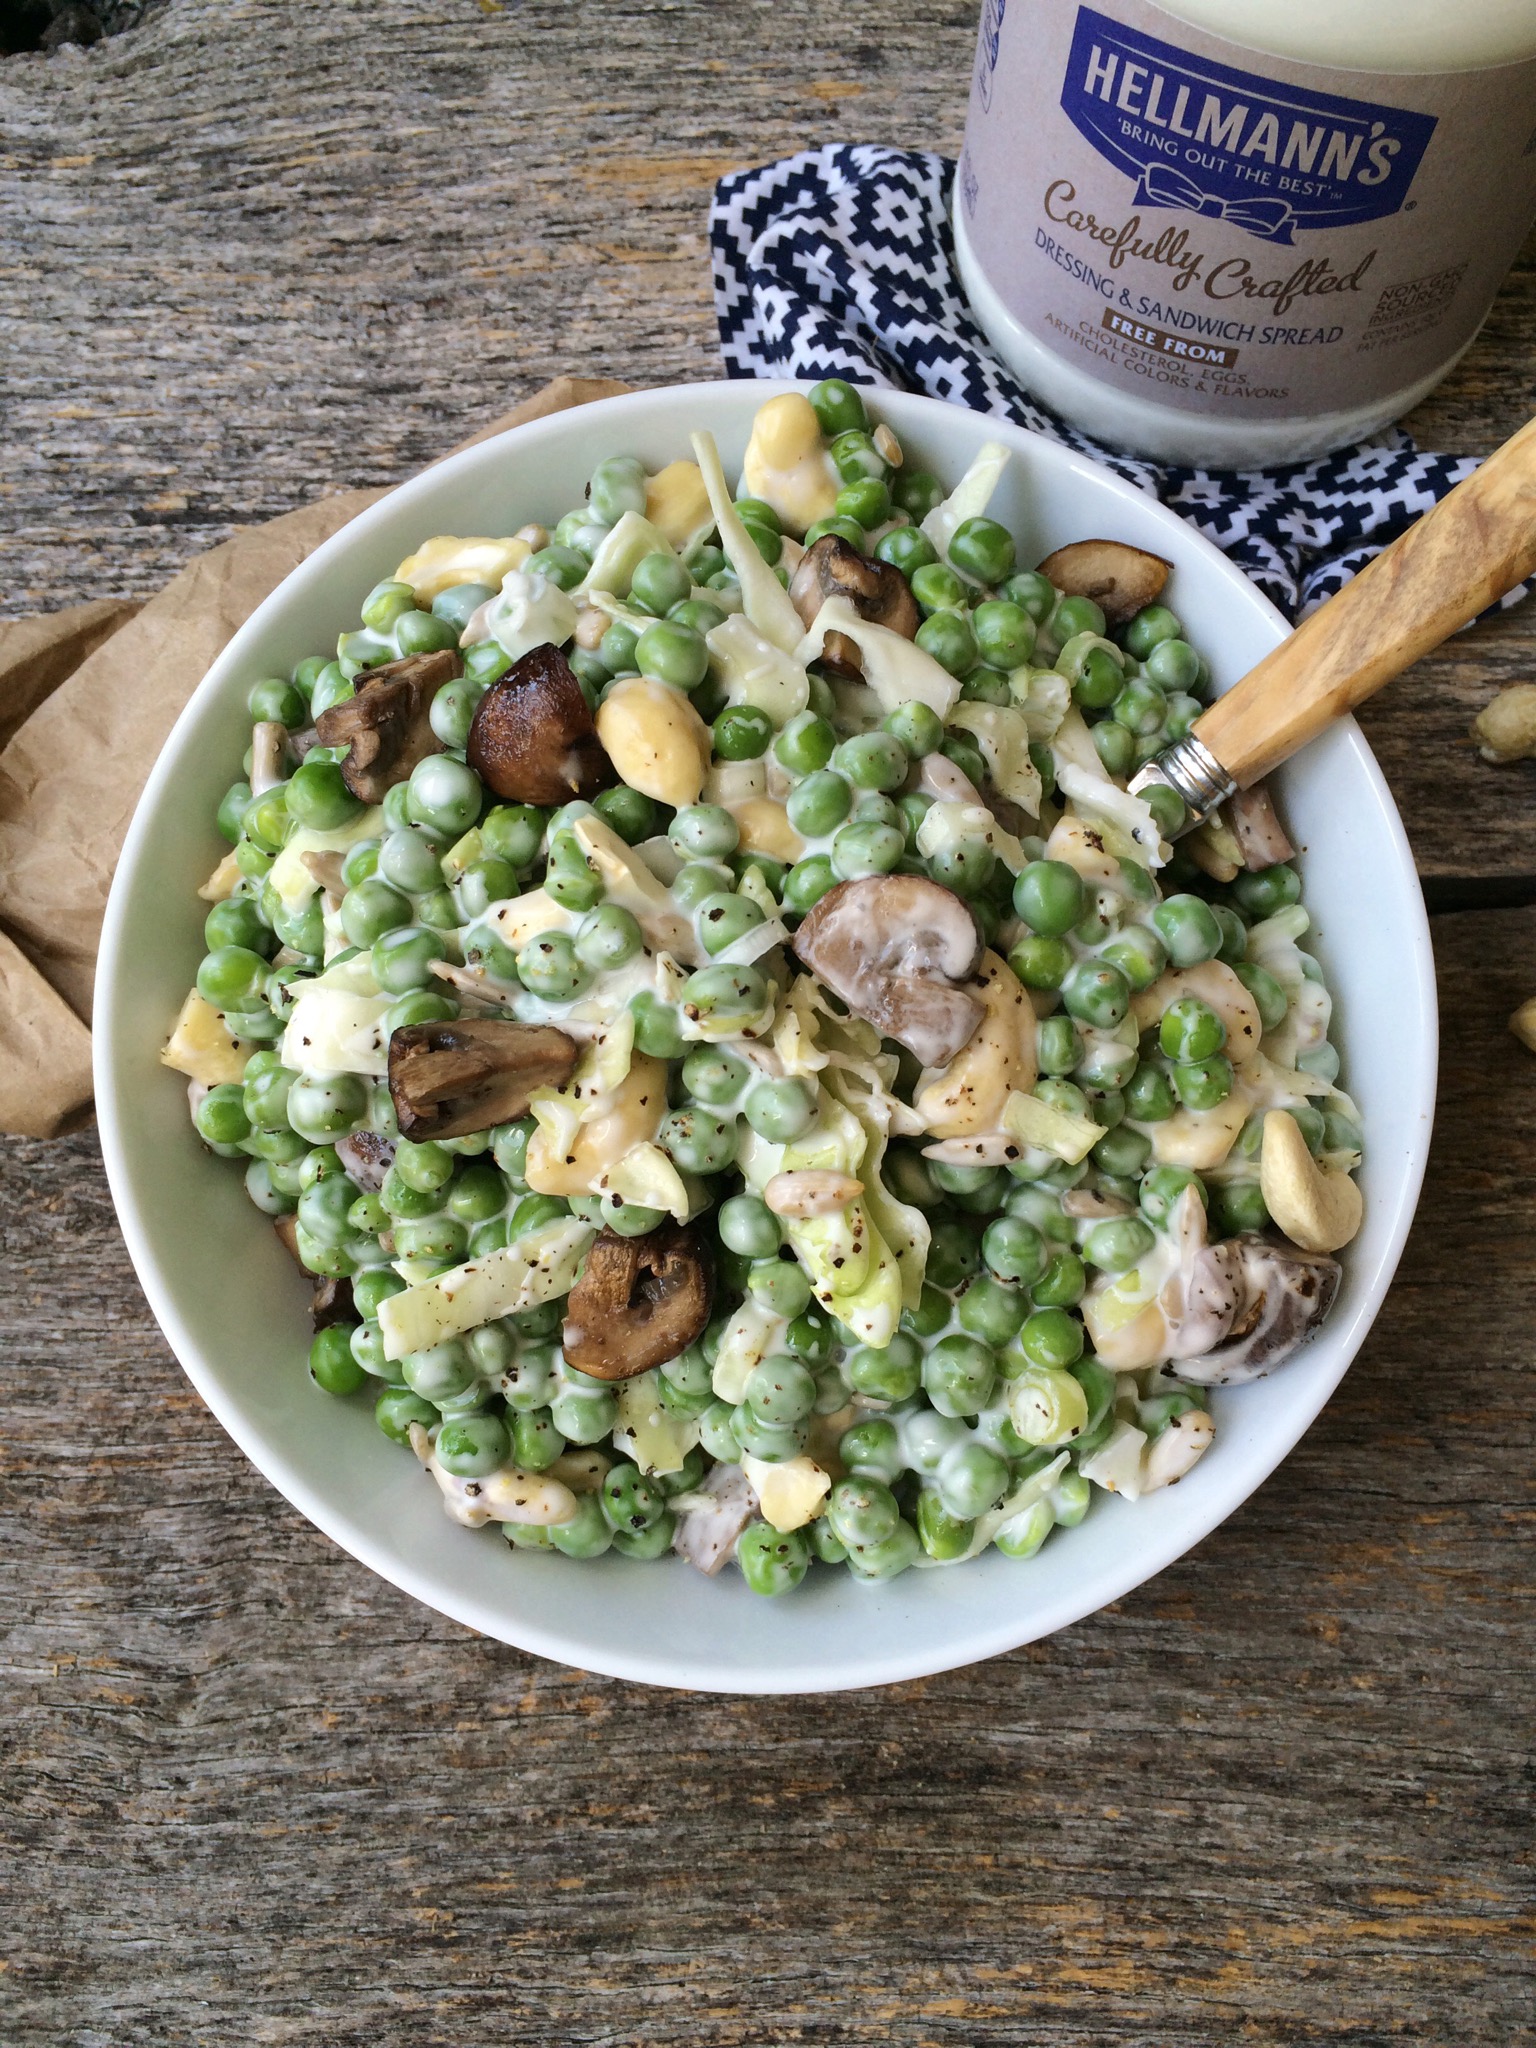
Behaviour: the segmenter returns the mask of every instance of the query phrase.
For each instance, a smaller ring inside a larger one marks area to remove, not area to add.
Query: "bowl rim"
[[[1258,1474],[1222,1482],[1217,1468],[1208,1474],[1199,1515],[1173,1521],[1160,1539],[1127,1546],[1118,1569],[1093,1575],[1088,1591],[1006,1610],[994,1626],[974,1628],[963,1645],[925,1653],[920,1646],[865,1656],[857,1669],[801,1667],[769,1674],[680,1672],[664,1649],[616,1642],[595,1656],[590,1642],[517,1615],[510,1618],[379,1543],[300,1474],[226,1395],[187,1322],[134,1196],[131,1149],[125,1133],[119,1035],[113,1027],[127,973],[126,926],[154,816],[197,726],[291,600],[295,584],[321,579],[335,562],[398,512],[402,500],[509,452],[559,438],[575,417],[623,420],[687,403],[723,406],[726,392],[760,402],[779,393],[811,389],[811,379],[708,379],[632,391],[524,422],[441,459],[392,489],[327,538],[265,597],[216,657],[172,725],[137,803],[117,863],[102,925],[93,1013],[93,1061],[97,1119],[107,1179],[130,1258],[152,1312],[186,1377],[239,1449],[287,1501],[349,1555],[424,1605],[482,1635],[577,1669],[671,1689],[776,1697],[900,1683],[985,1660],[1061,1630],[1119,1600],[1199,1544],[1264,1484],[1305,1434],[1352,1364],[1396,1274],[1426,1170],[1436,1091],[1439,1025],[1429,925],[1405,828],[1379,765],[1353,717],[1337,721],[1367,791],[1392,864],[1411,882],[1412,928],[1398,934],[1425,1027],[1416,1099],[1404,1105],[1413,1132],[1406,1171],[1374,1197],[1389,1218],[1378,1267],[1360,1286],[1343,1322],[1329,1321],[1339,1364],[1312,1396],[1297,1399],[1257,1460]],[[880,388],[881,401],[941,423],[958,412],[1048,472],[1076,473],[1166,528],[1173,561],[1201,556],[1284,637],[1290,625],[1236,563],[1177,514],[1107,467],[1038,433],[932,397]]]

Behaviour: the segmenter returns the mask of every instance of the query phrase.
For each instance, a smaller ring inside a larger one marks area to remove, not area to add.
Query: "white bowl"
[[[95,1020],[97,1106],[108,1175],[129,1249],[152,1309],[190,1380],[250,1460],[320,1529],[386,1579],[466,1626],[541,1655],[630,1680],[728,1693],[825,1691],[906,1680],[1004,1652],[1062,1627],[1122,1596],[1204,1538],[1266,1478],[1313,1420],[1359,1348],[1394,1274],[1416,1202],[1429,1142],[1436,1064],[1434,981],[1426,917],[1407,841],[1382,777],[1354,721],[1340,723],[1281,776],[1283,809],[1299,847],[1316,948],[1334,992],[1344,1078],[1365,1115],[1364,1229],[1344,1256],[1345,1284],[1318,1338],[1270,1379],[1213,1395],[1217,1443],[1184,1483],[1131,1505],[1100,1493],[1081,1527],[1057,1533],[1029,1563],[991,1552],[960,1570],[915,1571],[873,1587],[817,1569],[791,1598],[763,1601],[732,1570],[708,1580],[678,1559],[655,1564],[512,1551],[495,1531],[470,1532],[450,1522],[415,1460],[376,1431],[366,1402],[338,1403],[314,1388],[305,1370],[308,1288],[244,1193],[238,1171],[202,1148],[190,1127],[184,1083],[157,1064],[157,1051],[201,958],[199,885],[221,854],[212,813],[248,740],[248,685],[332,644],[369,588],[430,534],[500,533],[568,510],[601,456],[633,451],[654,468],[686,451],[688,429],[711,428],[734,475],[757,407],[778,385],[723,382],[637,393],[547,418],[470,449],[404,485],[329,540],[260,607],[213,666],[170,734],[128,832],[104,921]],[[881,392],[877,405],[912,457],[952,481],[988,437],[1017,451],[994,509],[1019,537],[1025,562],[1077,538],[1103,534],[1142,544],[1176,563],[1168,597],[1227,688],[1285,635],[1282,618],[1216,549],[1135,487],[1045,439],[926,398]]]

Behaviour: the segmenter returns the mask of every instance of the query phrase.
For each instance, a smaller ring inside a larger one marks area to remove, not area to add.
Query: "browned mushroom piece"
[[[310,1309],[312,1327],[317,1332],[341,1324],[351,1324],[358,1320],[350,1278],[317,1277],[314,1281],[314,1289]]]
[[[959,986],[976,972],[984,945],[971,911],[953,891],[923,877],[889,874],[842,882],[827,893],[804,918],[791,943],[799,959],[853,1011],[905,1047],[927,1066],[947,1065],[973,1036],[985,1012],[975,992]]]
[[[503,677],[491,685],[478,705],[469,734],[465,758],[489,789],[506,801],[547,807],[591,796],[614,783],[617,777],[597,734],[594,720],[577,677],[558,648],[546,642],[524,654]]]
[[[1211,1254],[1223,1254],[1222,1284],[1209,1290],[1217,1298],[1230,1288],[1236,1297],[1223,1339],[1196,1357],[1182,1356],[1176,1370],[1179,1378],[1201,1385],[1231,1385],[1262,1377],[1293,1354],[1321,1322],[1336,1296],[1342,1272],[1336,1259],[1258,1234],[1248,1233],[1209,1248]]]
[[[366,804],[380,804],[391,787],[408,779],[418,762],[444,749],[430,724],[430,707],[439,688],[461,675],[462,665],[458,653],[451,649],[409,656],[357,676],[354,696],[321,712],[314,727],[321,743],[328,747],[350,745],[340,770],[349,790]]]
[[[631,1378],[671,1359],[697,1340],[708,1324],[713,1292],[711,1262],[700,1238],[690,1229],[670,1223],[640,1237],[625,1237],[605,1228],[590,1247],[583,1274],[569,1295],[562,1341],[566,1361],[579,1371],[609,1382]]]
[[[1221,807],[1241,851],[1245,866],[1252,871],[1292,860],[1296,851],[1278,817],[1266,783],[1261,780],[1235,794]]]
[[[396,1145],[393,1139],[371,1130],[365,1130],[335,1139],[335,1149],[349,1178],[364,1192],[375,1193],[380,1191],[395,1155]]]
[[[523,1116],[535,1089],[563,1084],[575,1067],[580,1048],[568,1035],[549,1025],[524,1025],[504,1018],[454,1019],[396,1028],[389,1041],[388,1079],[402,1137],[417,1141],[465,1136]]]
[[[1093,538],[1059,548],[1039,564],[1039,571],[1066,594],[1088,597],[1100,606],[1109,625],[1122,625],[1161,595],[1172,566],[1168,560],[1126,543]]]
[[[906,578],[894,566],[869,559],[836,534],[826,534],[803,554],[789,586],[790,598],[808,629],[828,598],[845,598],[860,618],[912,639],[921,623],[921,615]],[[828,632],[818,665],[854,678],[862,675],[857,646],[845,635]]]

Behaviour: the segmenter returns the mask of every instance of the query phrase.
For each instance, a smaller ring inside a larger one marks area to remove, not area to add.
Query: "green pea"
[[[376,875],[379,880],[406,894],[419,895],[441,887],[442,879],[438,843],[424,834],[418,827],[388,832],[380,843]]]
[[[891,515],[892,505],[890,492],[886,484],[878,478],[868,477],[843,487],[837,495],[834,510],[836,516],[851,518],[867,531],[884,525]]]
[[[1200,657],[1188,642],[1177,636],[1158,640],[1143,659],[1147,676],[1166,691],[1191,692],[1200,681],[1201,671]]]
[[[721,1205],[716,1219],[720,1240],[729,1250],[752,1259],[776,1258],[782,1241],[779,1220],[756,1195],[743,1194],[730,1198]]]
[[[437,1411],[431,1404],[407,1389],[390,1387],[379,1396],[374,1409],[375,1423],[391,1441],[401,1445],[408,1445],[410,1428],[414,1423],[428,1429],[438,1421]]]
[[[971,1281],[960,1299],[958,1313],[962,1330],[995,1349],[1003,1348],[1018,1334],[1027,1313],[1028,1305],[1022,1292],[989,1277],[979,1277]],[[1020,1227],[1015,1219],[1005,1219],[1015,1228]]]
[[[1082,880],[1075,869],[1061,861],[1037,860],[1029,863],[1018,873],[1013,890],[1013,903],[1016,913],[1035,933],[1049,937],[1063,936],[1077,926],[1086,905],[1086,894]]]
[[[803,1580],[810,1563],[810,1550],[805,1536],[798,1530],[781,1532],[765,1521],[757,1520],[748,1524],[739,1537],[736,1548],[736,1557],[749,1590],[764,1597],[775,1597],[794,1590]]]
[[[484,1477],[497,1470],[508,1461],[511,1451],[511,1436],[504,1421],[494,1414],[482,1413],[451,1419],[444,1422],[435,1444],[436,1459],[445,1471],[461,1477]]]
[[[734,1410],[731,1404],[717,1399],[699,1415],[700,1443],[708,1455],[724,1463],[739,1464],[742,1452],[734,1427]]]
[[[936,1285],[924,1283],[918,1307],[903,1312],[900,1330],[918,1337],[931,1337],[946,1327],[951,1317],[952,1306],[949,1296]]]
[[[668,826],[668,839],[688,859],[721,859],[735,851],[739,842],[739,828],[733,815],[721,806],[701,803],[685,807],[677,812]]]
[[[701,1106],[672,1111],[661,1125],[655,1140],[683,1172],[703,1175],[722,1171],[735,1160],[740,1135],[734,1117],[723,1116]]]
[[[1151,679],[1143,678],[1128,682],[1113,699],[1112,716],[1115,722],[1137,737],[1148,737],[1161,731],[1166,717],[1166,701],[1163,693]]]
[[[996,1379],[997,1365],[994,1349],[972,1337],[956,1335],[940,1339],[924,1357],[922,1382],[932,1405],[941,1415],[957,1417],[977,1414],[988,1404]]]
[[[747,1377],[743,1399],[755,1419],[773,1426],[785,1426],[802,1420],[812,1412],[816,1395],[814,1376],[800,1360],[787,1353],[779,1353],[764,1359]]]
[[[1029,1366],[1056,1367],[1073,1365],[1082,1355],[1084,1347],[1083,1326],[1061,1306],[1046,1306],[1037,1309],[1026,1319],[1017,1341],[1017,1351]]]
[[[1031,1288],[1045,1275],[1050,1255],[1041,1234],[1031,1223],[1022,1218],[1004,1215],[991,1222],[982,1236],[982,1252],[987,1268],[1001,1280]]]
[[[461,750],[466,747],[476,711],[487,686],[470,676],[462,676],[443,685],[433,698],[429,713],[429,721],[434,734],[448,749]]]
[[[1134,1121],[1145,1123],[1165,1121],[1175,1113],[1177,1101],[1172,1082],[1166,1070],[1143,1062],[1125,1089],[1126,1115]]]
[[[980,1442],[970,1440],[960,1444],[941,1459],[936,1474],[937,1491],[941,1500],[950,1513],[961,1519],[970,1520],[994,1507],[1009,1489],[1010,1473],[1007,1461]]]
[[[1234,1078],[1231,1062],[1223,1054],[1197,1061],[1181,1062],[1172,1069],[1173,1088],[1184,1107],[1194,1111],[1210,1110],[1218,1106],[1231,1094]]]
[[[917,525],[894,527],[875,544],[874,558],[894,567],[910,580],[919,570],[937,564],[938,556],[933,544]]]
[[[751,1076],[751,1070],[743,1061],[721,1047],[697,1046],[689,1052],[682,1069],[683,1084],[692,1097],[711,1106],[734,1104]]]
[[[833,438],[829,452],[833,465],[844,484],[854,484],[866,478],[885,480],[890,474],[890,466],[877,448],[867,427],[843,430]]]
[[[695,689],[709,671],[709,652],[703,637],[691,628],[664,619],[642,633],[636,647],[636,661],[640,672],[686,693]]]
[[[646,471],[638,457],[622,455],[606,458],[597,465],[590,480],[588,500],[593,518],[607,526],[615,525],[626,512],[644,514],[646,505]]]
[[[972,1519],[958,1518],[949,1512],[936,1488],[926,1487],[919,1494],[915,1513],[916,1529],[924,1552],[939,1563],[953,1562],[964,1557],[970,1545],[974,1524]]]
[[[253,799],[248,781],[241,781],[231,785],[220,801],[216,815],[216,825],[221,835],[233,845],[240,841],[243,828],[243,818]]]
[[[580,1559],[589,1559],[603,1554],[612,1546],[614,1538],[597,1496],[588,1494],[578,1496],[575,1514],[567,1521],[549,1526],[548,1534],[551,1545],[563,1554]]]
[[[970,1228],[957,1220],[945,1220],[933,1225],[927,1262],[927,1277],[935,1287],[946,1289],[957,1286],[977,1270],[981,1260],[980,1249]]]
[[[478,817],[482,800],[482,789],[478,776],[465,764],[446,754],[430,756],[416,765],[407,784],[406,810],[411,821],[451,837],[459,837]]]
[[[686,910],[695,911],[708,896],[730,888],[731,878],[729,871],[723,864],[716,862],[690,861],[680,869],[672,884],[674,900]]]
[[[396,1030],[427,1022],[453,1020],[459,1013],[457,1004],[447,996],[436,994],[428,988],[410,992],[398,999],[384,1015],[379,1026],[387,1039]]]
[[[873,1399],[900,1401],[909,1399],[921,1386],[922,1350],[910,1335],[898,1333],[883,1350],[861,1347],[850,1354],[844,1365],[852,1390]]]
[[[309,714],[308,699],[303,691],[287,679],[279,676],[262,679],[252,686],[247,701],[250,716],[257,722],[277,722],[290,729],[303,726]]]
[[[674,1059],[682,1054],[684,1043],[680,1022],[676,1010],[652,992],[641,990],[631,999],[629,1007],[634,1020],[635,1048],[652,1057]]]
[[[961,732],[947,732],[939,752],[954,763],[971,781],[979,786],[989,778],[989,767],[979,747],[969,735]]]
[[[992,1213],[998,1208],[1008,1189],[1008,1177],[1005,1170],[960,1166],[933,1161],[928,1169],[936,1187],[954,1198],[960,1206],[973,1213]]]
[[[1161,936],[1153,927],[1139,923],[1125,926],[1102,950],[1099,957],[1122,973],[1132,991],[1139,992],[1151,986],[1166,968],[1168,955]]]
[[[636,630],[626,623],[615,621],[603,634],[597,649],[598,657],[611,676],[634,673],[639,669],[636,654],[639,636]]]
[[[440,1261],[450,1266],[461,1262],[468,1253],[468,1232],[459,1222],[443,1214],[418,1221],[396,1221],[393,1233],[397,1253],[404,1258]]]
[[[802,914],[810,909],[838,882],[830,856],[819,854],[801,860],[791,868],[784,883],[783,900],[787,910]]]
[[[869,422],[861,395],[855,386],[840,378],[829,378],[818,383],[809,395],[823,434],[830,440],[848,432],[867,430]]]
[[[1139,1218],[1131,1217],[1102,1222],[1093,1227],[1085,1237],[1082,1252],[1085,1262],[1106,1272],[1117,1273],[1132,1267],[1151,1250],[1155,1241],[1152,1231]]]
[[[943,610],[932,613],[917,630],[916,644],[952,676],[959,677],[975,666],[977,657],[976,638],[968,618],[959,611]]]
[[[505,1206],[508,1190],[503,1177],[492,1164],[477,1163],[467,1167],[451,1185],[447,1205],[450,1215],[467,1224],[481,1223],[499,1215]]]
[[[895,505],[919,525],[943,502],[947,494],[943,485],[935,475],[924,470],[903,468],[898,470],[891,490]]]
[[[591,971],[577,953],[574,941],[567,932],[545,932],[526,942],[516,956],[519,981],[532,993],[555,1002],[574,1000],[590,986]]]
[[[837,743],[834,729],[828,721],[813,711],[808,710],[797,714],[785,725],[774,744],[774,753],[781,764],[793,774],[807,776],[825,768],[832,757]]]
[[[878,1545],[890,1539],[901,1524],[900,1508],[888,1485],[871,1478],[844,1478],[834,1485],[828,1498],[826,1517],[838,1538],[852,1551]]]
[[[1299,900],[1301,892],[1300,880],[1293,868],[1282,863],[1257,871],[1240,873],[1230,885],[1232,896],[1242,909],[1254,917],[1266,918]]]
[[[1258,1181],[1254,1179],[1217,1183],[1211,1191],[1210,1212],[1212,1235],[1224,1237],[1265,1230],[1270,1221],[1270,1214]]]
[[[1170,1165],[1159,1165],[1145,1174],[1137,1194],[1142,1212],[1152,1224],[1161,1227],[1167,1223],[1186,1190],[1191,1187],[1195,1189],[1203,1205],[1208,1203],[1207,1189],[1199,1176],[1189,1169]]]
[[[994,599],[982,603],[974,609],[972,623],[981,657],[992,667],[1001,670],[1012,670],[1029,661],[1034,651],[1037,629],[1034,621],[1023,607],[1006,599]]]
[[[890,791],[900,787],[908,772],[908,755],[900,740],[886,729],[859,734],[842,742],[832,755],[831,766],[859,791]]]
[[[957,569],[981,583],[994,586],[1004,583],[1013,574],[1015,565],[1015,545],[1007,529],[994,520],[979,516],[964,519],[955,530],[948,547],[949,559]]]
[[[403,1139],[397,1143],[392,1169],[403,1185],[418,1192],[435,1192],[447,1185],[454,1171],[454,1159],[442,1144],[433,1141],[419,1142]]]
[[[1125,627],[1122,638],[1127,650],[1139,661],[1145,661],[1155,647],[1163,642],[1181,637],[1182,631],[1180,621],[1167,607],[1154,603],[1142,608]]]
[[[1081,1022],[1101,1030],[1111,1029],[1122,1021],[1130,1007],[1130,988],[1126,977],[1117,967],[1101,958],[1083,960],[1074,966],[1061,984],[1062,1000],[1069,1014]]]
[[[200,964],[197,974],[197,990],[213,1007],[223,1010],[252,1006],[260,1000],[267,984],[269,964],[261,954],[240,945],[223,945],[209,953]]]
[[[1167,948],[1170,959],[1176,967],[1190,967],[1216,957],[1223,942],[1223,932],[1209,905],[1200,898],[1189,894],[1177,894],[1167,898],[1153,910],[1152,920]]]
[[[917,1532],[910,1522],[900,1519],[889,1537],[881,1543],[850,1548],[847,1558],[848,1570],[853,1577],[873,1581],[880,1581],[895,1577],[915,1563],[922,1552]]]
[[[589,913],[578,929],[574,941],[576,953],[581,963],[595,974],[624,965],[639,954],[643,945],[643,936],[639,923],[632,913],[616,904],[608,903]]]
[[[1014,946],[1008,956],[1009,966],[1026,987],[1050,990],[1060,988],[1073,968],[1074,958],[1070,947],[1063,938],[1026,936]]]
[[[340,912],[340,922],[349,942],[361,948],[368,948],[388,932],[411,924],[411,907],[407,899],[378,878],[372,878],[349,890],[343,899]]]
[[[751,899],[730,891],[720,891],[705,897],[696,909],[695,919],[704,949],[713,956],[721,953],[764,922],[763,910]]]
[[[1151,1142],[1145,1135],[1124,1126],[1108,1132],[1093,1148],[1091,1156],[1094,1165],[1102,1174],[1133,1179],[1142,1172],[1151,1153]]]
[[[913,594],[925,616],[930,617],[945,613],[966,613],[970,594],[966,583],[946,564],[936,562],[913,571],[910,581]]]
[[[829,768],[808,773],[790,792],[786,802],[786,809],[791,825],[806,839],[817,839],[830,835],[847,817],[852,804],[852,792],[845,778]]]
[[[832,840],[831,864],[834,875],[841,880],[849,880],[893,872],[903,857],[906,845],[905,836],[898,827],[880,823],[856,820],[839,829]]]
[[[743,1113],[752,1129],[772,1143],[786,1143],[801,1135],[814,1119],[814,1105],[805,1087],[796,1079],[786,1077],[781,1079],[761,1079],[750,1089],[743,1105]]]
[[[735,706],[724,711],[715,720],[712,733],[714,753],[718,759],[740,761],[758,759],[765,753],[773,736],[773,723],[764,711],[752,706]]]
[[[1164,1054],[1172,1061],[1205,1061],[1222,1050],[1226,1042],[1226,1027],[1217,1012],[1197,997],[1181,997],[1163,1013],[1159,1028],[1159,1044]]]
[[[1086,1289],[1086,1273],[1082,1262],[1073,1251],[1058,1251],[1052,1255],[1044,1273],[1031,1289],[1031,1300],[1037,1309],[1066,1309],[1078,1305]]]
[[[1110,776],[1123,779],[1130,775],[1135,765],[1136,743],[1133,735],[1124,727],[1111,720],[1103,720],[1090,727],[1091,736],[1104,769]]]
[[[319,830],[331,830],[347,823],[363,809],[362,804],[346,785],[339,765],[330,761],[306,760],[297,767],[286,785],[287,814],[303,827]]]
[[[887,1486],[893,1485],[905,1468],[905,1458],[897,1431],[893,1424],[883,1418],[872,1418],[855,1425],[844,1432],[838,1443],[838,1458],[850,1474],[859,1479],[871,1480]]]
[[[732,1428],[742,1451],[770,1463],[787,1461],[798,1455],[807,1441],[808,1427],[807,1423],[775,1424],[766,1422],[757,1417],[751,1408],[742,1402],[732,1413]]]
[[[311,1376],[322,1390],[336,1396],[351,1395],[363,1386],[369,1377],[353,1356],[351,1347],[352,1327],[337,1324],[318,1332],[310,1346],[309,1365]]]
[[[657,552],[643,557],[634,570],[629,595],[636,606],[662,619],[674,606],[690,597],[693,579],[685,565],[673,555]],[[653,629],[648,629],[642,638],[642,644]]]

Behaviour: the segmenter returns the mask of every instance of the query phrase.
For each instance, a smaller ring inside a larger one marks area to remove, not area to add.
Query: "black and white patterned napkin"
[[[722,178],[710,215],[715,291],[726,373],[732,378],[841,376],[855,382],[918,390],[1033,429],[1096,458],[1163,501],[1228,554],[1293,619],[1314,608],[1476,467],[1476,459],[1421,452],[1401,430],[1305,463],[1245,472],[1166,466],[1116,452],[1070,426],[1029,395],[992,354],[971,313],[956,273],[948,209],[955,164],[936,154],[870,145],[832,145]]]

